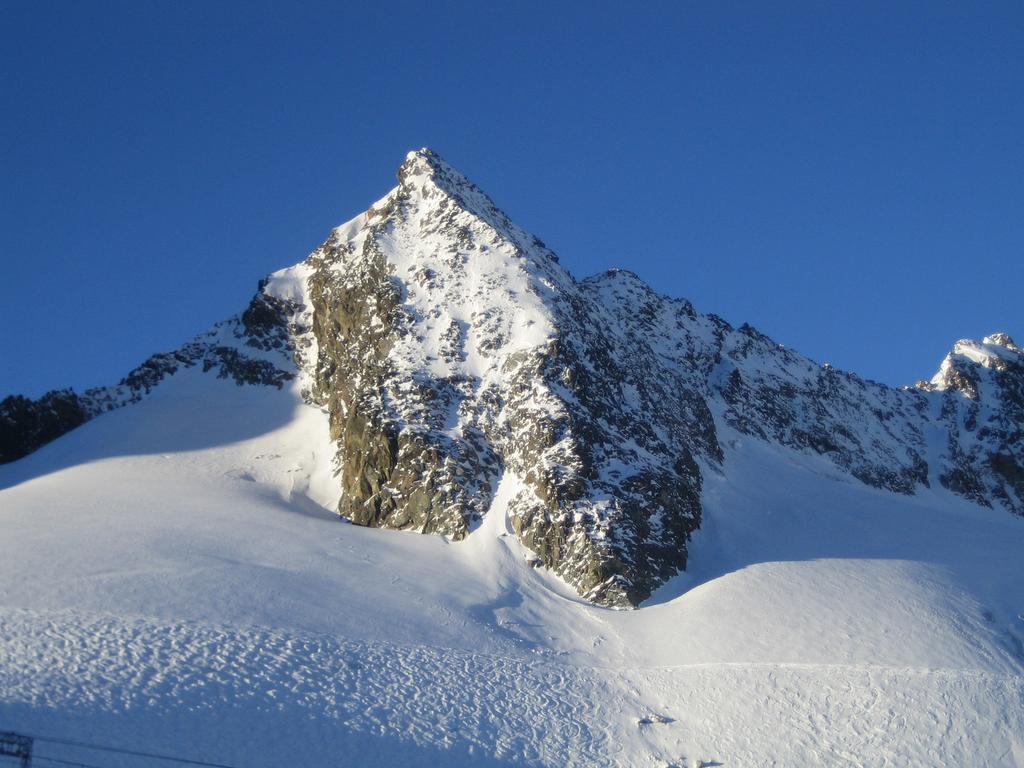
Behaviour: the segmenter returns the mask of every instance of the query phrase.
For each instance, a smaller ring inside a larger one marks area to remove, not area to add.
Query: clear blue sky
[[[263,274],[299,261],[338,224],[389,190],[406,150],[430,145],[484,188],[516,221],[545,240],[579,278],[615,266],[632,269],[657,288],[738,324],[745,321],[810,356],[895,385],[931,375],[954,340],[1002,330],[1024,335],[1024,3],[525,3],[380,3],[148,2],[1,2],[0,7],[0,394],[112,383],[154,351],[170,349],[244,306]]]

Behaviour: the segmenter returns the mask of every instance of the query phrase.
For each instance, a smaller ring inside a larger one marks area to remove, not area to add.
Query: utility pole
[[[30,768],[32,755],[33,741],[31,737],[25,736],[12,732],[0,732],[0,757],[13,757],[19,761],[19,768]]]

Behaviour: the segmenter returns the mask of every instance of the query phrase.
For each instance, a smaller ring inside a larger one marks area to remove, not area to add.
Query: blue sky
[[[357,3],[159,2],[4,2],[0,9],[0,260],[4,277],[0,310],[0,394],[112,383],[154,351],[170,349],[244,306],[263,274],[299,261],[336,226],[388,191],[405,152],[427,144],[483,187],[516,221],[545,240],[578,278],[617,265],[736,324],[750,322],[782,343],[870,378],[897,385],[930,376],[954,340],[1002,330],[1024,337],[1024,4],[1014,3]]]

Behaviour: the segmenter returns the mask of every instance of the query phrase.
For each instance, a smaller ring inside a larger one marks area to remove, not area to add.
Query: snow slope
[[[859,483],[824,458],[798,454],[734,432],[716,415],[725,454],[721,472],[706,467],[703,524],[692,545],[690,567],[634,612],[590,605],[544,569],[534,568],[510,530],[505,507],[521,488],[520,479],[505,473],[482,524],[463,541],[353,526],[337,519],[327,414],[303,401],[298,380],[285,388],[241,386],[195,369],[170,375],[142,403],[101,415],[27,458],[0,468],[0,728],[245,766],[322,765],[871,765],[1024,765],[1024,520],[936,490],[905,497]],[[38,755],[105,766],[154,765],[145,760],[40,742]]]

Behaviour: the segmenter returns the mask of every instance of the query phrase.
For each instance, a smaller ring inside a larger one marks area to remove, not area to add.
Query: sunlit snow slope
[[[1006,334],[958,342],[934,379],[899,391],[810,360],[756,332],[657,293],[630,273],[615,270],[578,282],[542,242],[513,224],[481,190],[427,149],[408,155],[393,192],[332,234],[304,262],[270,276],[244,311],[174,351],[154,355],[113,387],[0,400],[0,484],[0,730],[236,766],[542,765],[547,766],[1015,766],[1024,762],[1024,351]],[[152,760],[38,740],[36,756],[86,766],[147,766]]]
[[[519,490],[517,477],[503,476],[485,521],[463,541],[352,526],[332,513],[336,483],[330,475],[327,416],[291,390],[237,385],[194,370],[178,372],[137,405],[107,413],[0,472],[0,728],[245,766],[326,765],[788,765],[1024,765],[1024,684],[1021,642],[1024,606],[1024,520],[939,493],[902,497],[855,482],[821,459],[801,458],[726,431],[725,475],[708,475],[704,523],[693,544],[690,569],[634,612],[589,605],[543,569],[532,568],[510,530],[503,506]],[[107,766],[150,765],[143,760],[40,742],[37,754]]]

